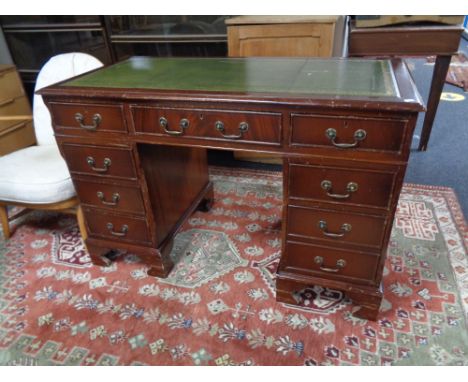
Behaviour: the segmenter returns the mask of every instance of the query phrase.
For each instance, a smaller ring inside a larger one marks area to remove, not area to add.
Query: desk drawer
[[[348,250],[344,250],[311,244],[288,241],[285,248],[286,252],[286,262],[285,271],[291,271],[306,274],[310,274],[318,277],[331,278],[350,278],[359,280],[370,283],[374,280],[380,257],[378,254]]]
[[[290,199],[307,199],[335,203],[383,208],[389,208],[391,197],[394,187],[397,171],[394,172],[355,168],[348,168],[294,164],[290,164],[289,177]]]
[[[308,114],[291,114],[292,131],[290,141],[292,146],[317,147],[329,148],[337,151],[346,150],[371,151],[388,151],[398,153],[402,152],[404,139],[406,135],[407,120],[360,117],[354,117],[350,116],[346,117]]]
[[[106,239],[147,244],[151,243],[148,227],[144,218],[127,217],[127,216],[109,213],[99,209],[84,208],[83,210],[86,218],[86,222],[88,227],[90,236],[101,237]]]
[[[288,206],[288,224],[287,229],[288,235],[303,238],[328,241],[332,243],[344,245],[351,244],[372,247],[380,250],[386,225],[386,220],[385,216],[381,216],[339,212],[338,211],[314,208],[309,208],[298,206]]]
[[[74,182],[76,190],[79,196],[80,202],[85,205],[113,210],[117,212],[126,212],[135,214],[144,215],[145,211],[141,193],[138,187],[131,187],[118,184],[101,183],[75,179]]]
[[[24,93],[20,79],[16,71],[12,70],[0,73],[0,104],[6,100],[10,99],[14,99],[20,97],[24,95]]]
[[[99,104],[67,103],[58,103],[50,102],[49,107],[53,116],[54,130],[59,133],[66,133],[67,131],[74,134],[104,133],[127,133],[127,128],[125,122],[123,111],[123,106],[119,104],[115,105]]]
[[[132,109],[136,132],[181,138],[187,137],[194,138],[213,139],[225,141],[237,141],[245,143],[259,143],[277,145],[281,145],[281,113],[241,112],[225,110],[183,109],[153,108],[133,106]]]
[[[98,146],[79,145],[63,143],[61,147],[69,168],[72,173],[92,175],[103,177],[109,177],[131,179],[136,179],[137,176],[131,148],[104,147]]]

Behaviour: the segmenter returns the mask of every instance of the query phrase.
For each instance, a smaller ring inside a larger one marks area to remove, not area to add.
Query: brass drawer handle
[[[183,135],[185,131],[184,130],[188,128],[189,124],[189,120],[184,118],[180,120],[179,125],[181,129],[180,131],[174,130],[169,130],[168,127],[169,124],[167,119],[164,117],[160,117],[159,122],[160,125],[164,130],[167,134],[175,136]]]
[[[317,256],[314,258],[314,262],[320,266],[320,270],[327,272],[333,273],[337,273],[338,272],[346,266],[346,260],[342,259],[337,260],[336,267],[337,268],[333,268],[325,267],[323,265],[324,260],[322,256]]]
[[[239,131],[240,131],[238,135],[228,135],[224,134],[225,128],[224,123],[221,121],[216,121],[215,123],[215,127],[221,134],[224,138],[229,139],[240,139],[242,138],[244,133],[248,131],[249,127],[249,126],[247,122],[241,122],[239,125]]]
[[[111,165],[111,160],[108,158],[104,158],[103,165],[105,167],[99,168],[95,167],[95,159],[91,156],[90,156],[86,159],[89,166],[90,166],[93,171],[100,173],[106,173]]]
[[[343,237],[346,233],[350,232],[352,228],[351,224],[347,223],[342,224],[341,229],[340,227],[341,233],[336,233],[330,232],[328,231],[327,222],[323,220],[318,221],[318,226],[322,231],[322,233],[326,236],[330,237],[337,238]]]
[[[112,236],[122,237],[126,236],[126,235],[128,231],[128,226],[124,224],[123,226],[122,224],[121,232],[118,232],[114,231],[114,227],[112,223],[108,222],[110,223],[107,223],[107,228]]]
[[[93,115],[92,119],[93,123],[93,125],[85,125],[84,122],[84,116],[80,113],[76,113],[75,116],[75,120],[79,123],[80,127],[86,130],[91,131],[96,131],[97,127],[101,124],[102,119],[101,115],[97,113]]]
[[[118,204],[120,197],[121,196],[117,193],[113,193],[112,197],[112,201],[106,201],[105,198],[104,194],[102,191],[98,191],[97,194],[97,196],[100,200],[103,205],[114,206],[115,206]]]
[[[367,132],[365,130],[361,129],[356,130],[354,134],[354,142],[352,143],[337,143],[335,140],[337,136],[337,132],[334,128],[330,128],[326,130],[325,134],[327,137],[335,147],[342,148],[352,148],[358,146],[359,142],[363,141],[366,137],[367,136]]]
[[[337,199],[346,199],[350,197],[352,193],[357,191],[358,189],[358,184],[354,182],[350,182],[348,183],[346,188],[347,194],[336,194],[332,193],[332,182],[328,180],[323,180],[321,183],[321,188],[325,190],[327,195],[332,198]]]
[[[11,99],[7,99],[0,101],[0,107],[5,106],[14,102],[16,100],[13,98],[9,98]]]

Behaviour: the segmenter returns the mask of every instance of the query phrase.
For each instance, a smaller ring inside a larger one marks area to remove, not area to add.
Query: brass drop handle
[[[80,127],[86,130],[91,131],[96,131],[97,127],[98,127],[102,120],[102,119],[101,115],[97,113],[93,115],[92,119],[93,123],[92,125],[85,125],[84,122],[84,116],[80,113],[76,113],[75,116],[75,120],[79,123]]]
[[[359,142],[363,141],[366,137],[367,136],[367,132],[365,130],[361,129],[356,130],[354,134],[354,142],[352,143],[338,143],[336,142],[337,132],[334,128],[330,128],[325,131],[325,134],[327,137],[335,147],[342,148],[352,148],[358,146]]]
[[[248,123],[246,122],[241,122],[239,125],[239,134],[235,135],[228,135],[224,133],[225,131],[225,126],[223,122],[221,121],[216,121],[215,123],[215,127],[221,134],[224,138],[229,139],[240,139],[242,138],[244,133],[248,131],[249,127]]]
[[[97,194],[97,196],[100,200],[103,205],[114,206],[115,206],[118,204],[120,197],[121,196],[117,193],[113,193],[111,201],[106,201],[105,198],[104,194],[102,191],[98,191]]]
[[[114,231],[114,227],[112,223],[108,222],[110,223],[107,223],[107,228],[112,236],[122,237],[126,236],[126,235],[128,231],[128,226],[126,225],[122,225],[121,231],[119,232]]]
[[[91,156],[90,156],[86,159],[89,166],[90,166],[93,171],[100,173],[106,173],[111,165],[111,160],[108,158],[104,158],[103,165],[103,167],[101,168],[95,167],[95,159]]]
[[[336,194],[332,193],[332,182],[328,180],[323,180],[321,183],[321,188],[325,190],[327,195],[332,198],[337,199],[346,199],[350,197],[352,193],[357,191],[358,189],[358,184],[354,182],[349,182],[346,187],[347,194]]]
[[[347,223],[342,224],[341,228],[340,229],[340,233],[329,232],[328,229],[327,222],[323,220],[318,221],[318,226],[322,231],[322,233],[326,236],[330,237],[337,238],[343,237],[346,233],[350,232],[352,228],[351,224]]]
[[[337,260],[336,264],[336,268],[331,268],[323,266],[323,264],[324,260],[322,256],[317,256],[314,258],[314,262],[320,266],[320,270],[327,272],[333,273],[337,273],[338,272],[346,266],[346,260],[342,259]]]
[[[160,117],[159,122],[160,125],[164,130],[167,134],[175,136],[183,135],[185,131],[184,130],[188,128],[189,124],[189,120],[184,118],[180,120],[179,125],[181,129],[180,131],[174,130],[169,130],[168,128],[169,124],[167,119],[164,117]]]

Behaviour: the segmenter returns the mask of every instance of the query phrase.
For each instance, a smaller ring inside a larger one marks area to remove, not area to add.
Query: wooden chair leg
[[[7,209],[6,205],[1,204],[0,207],[0,222],[2,226],[4,236],[5,240],[9,239],[11,235],[9,224]]]
[[[86,241],[88,235],[87,234],[86,226],[85,224],[84,217],[81,206],[78,206],[76,212],[78,224],[81,235],[84,242]]]

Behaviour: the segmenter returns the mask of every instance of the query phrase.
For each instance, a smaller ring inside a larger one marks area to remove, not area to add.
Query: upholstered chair
[[[60,153],[54,137],[50,114],[42,99],[42,96],[35,94],[33,101],[33,119],[37,145],[25,148],[6,155],[0,158],[0,221],[5,239],[9,238],[11,234],[9,222],[19,216],[8,216],[7,206],[18,206],[27,208],[20,211],[22,215],[31,209],[52,210],[77,215],[79,226],[82,236],[86,239],[86,232],[82,214],[72,181],[65,162]],[[37,78],[35,90],[51,85],[102,66],[101,62],[94,57],[83,53],[67,53],[52,57],[42,68]]]

